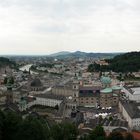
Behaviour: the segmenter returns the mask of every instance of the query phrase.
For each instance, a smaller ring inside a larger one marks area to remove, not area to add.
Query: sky
[[[0,54],[18,54],[16,55],[25,54],[30,55],[37,54],[42,55],[49,54],[61,51],[68,51],[103,52],[119,52],[140,51],[140,0],[0,0]]]

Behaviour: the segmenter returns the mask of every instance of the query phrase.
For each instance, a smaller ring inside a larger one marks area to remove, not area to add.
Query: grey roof
[[[140,106],[140,103],[133,102],[131,101],[127,102],[129,101],[121,101],[121,103],[125,109],[126,111],[132,119],[136,118],[140,118],[140,111],[138,107]]]
[[[129,93],[133,94],[134,92],[132,89],[126,86],[123,87],[128,91],[129,91]]]
[[[60,100],[64,100],[66,98],[64,96],[51,94],[37,94],[33,96],[35,97],[44,98],[53,99]]]
[[[100,90],[98,89],[80,89],[79,92],[79,97],[95,97],[99,96],[100,92]]]
[[[100,86],[90,86],[92,87],[88,86],[84,86],[83,88],[83,86],[78,89],[83,90],[101,90],[102,87]]]

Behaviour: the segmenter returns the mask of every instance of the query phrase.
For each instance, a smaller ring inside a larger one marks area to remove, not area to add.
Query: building
[[[40,94],[33,96],[36,98],[35,103],[37,105],[42,105],[46,106],[55,107],[56,105],[60,106],[60,105],[64,100],[65,99],[64,96],[59,96],[51,94]]]
[[[132,101],[140,102],[140,87],[136,87],[130,88],[126,86],[124,88],[123,86],[123,91],[125,94],[127,98],[128,99]]]
[[[79,90],[79,106],[92,107],[97,107],[99,103],[100,89],[100,87],[80,87]]]
[[[59,95],[67,97],[72,96],[73,96],[73,91],[72,86],[63,85],[59,85],[52,88],[52,93],[56,95]]]
[[[102,90],[101,89],[100,96],[100,107],[104,107],[104,108],[108,107],[117,106],[119,101],[119,94],[115,93],[117,90],[114,91],[113,88],[106,88]]]
[[[43,90],[43,85],[39,78],[36,78],[30,83],[30,87],[31,91],[39,91]]]
[[[133,101],[129,102],[131,101],[120,101],[119,104],[119,109],[120,113],[121,113],[128,123],[129,128],[132,129],[140,130],[140,103],[132,102]]]
[[[100,95],[100,107],[104,107],[104,108],[108,107],[117,106],[119,101],[120,91],[121,93],[121,87],[119,86],[111,86],[111,84],[112,82],[110,77],[108,77],[102,76],[101,79],[103,89],[101,90]]]
[[[116,106],[118,105],[120,93],[121,91],[121,87],[119,86],[111,86],[111,79],[108,77],[102,77],[101,79],[101,83],[103,83],[99,86],[83,86],[79,88],[79,104],[80,106],[97,107],[101,107],[103,108]]]

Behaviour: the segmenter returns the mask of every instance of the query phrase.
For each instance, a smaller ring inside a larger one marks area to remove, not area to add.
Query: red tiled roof
[[[134,138],[134,140],[140,140],[140,132],[132,132],[132,134]]]

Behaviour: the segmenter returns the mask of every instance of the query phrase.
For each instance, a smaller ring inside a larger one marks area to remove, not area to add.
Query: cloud
[[[45,53],[46,48],[46,53],[50,52],[65,50],[72,50],[72,51],[76,48],[80,50],[95,51],[106,51],[139,50],[139,46],[140,42],[138,38],[140,35],[140,10],[139,8],[140,4],[140,0],[0,0],[0,46],[4,46],[6,48],[0,48],[0,52],[5,53],[7,49],[13,47],[10,52],[23,53]],[[32,49],[36,47],[42,48],[39,52],[38,49]],[[127,47],[127,49],[122,49],[123,47]],[[111,47],[114,46],[114,48]]]

